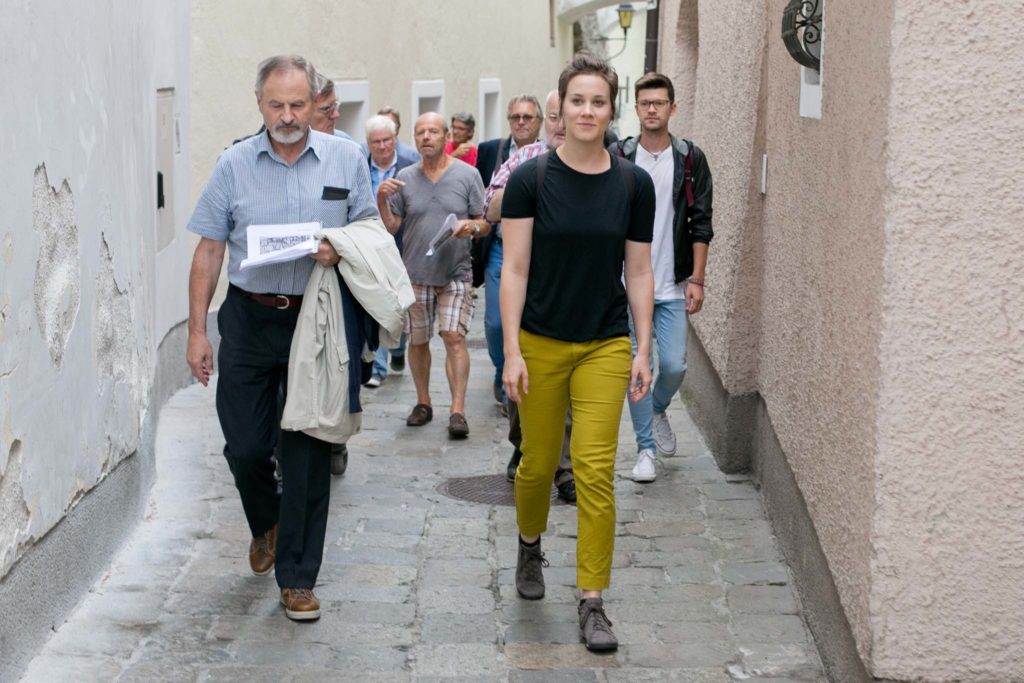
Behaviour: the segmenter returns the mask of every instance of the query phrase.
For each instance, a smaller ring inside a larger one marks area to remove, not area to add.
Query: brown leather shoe
[[[417,404],[413,409],[407,419],[406,424],[409,426],[421,426],[432,420],[433,414],[432,408],[430,405],[422,404]]]
[[[451,438],[464,438],[468,436],[469,432],[469,426],[464,416],[460,413],[451,413],[447,430]]]
[[[292,589],[286,588],[281,590],[281,604],[285,606],[286,616],[290,619],[297,621],[314,620],[320,618],[320,603],[311,589]]]
[[[254,537],[250,544],[249,555],[250,568],[255,575],[262,576],[268,575],[274,568],[277,532],[277,525],[275,525],[262,536]]]

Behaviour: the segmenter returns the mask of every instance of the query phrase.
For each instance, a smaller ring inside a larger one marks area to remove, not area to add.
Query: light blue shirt
[[[396,152],[393,156],[390,164],[386,169],[379,167],[371,156],[370,161],[371,187],[375,197],[380,185],[385,181],[395,176],[397,169],[398,157]]]
[[[291,166],[272,149],[268,133],[264,132],[235,144],[221,154],[189,221],[188,230],[203,237],[228,243],[228,280],[239,288],[256,293],[302,294],[315,262],[309,258],[240,270],[240,263],[247,255],[247,230],[249,225],[319,222],[325,227],[340,227],[358,219],[378,215],[366,162],[358,146],[336,137],[310,130],[305,148]],[[348,198],[337,198],[348,189]]]

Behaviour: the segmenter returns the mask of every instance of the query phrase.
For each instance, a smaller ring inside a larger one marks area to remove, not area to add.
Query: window
[[[411,86],[412,104],[411,108],[412,114],[410,121],[414,123],[422,113],[435,112],[445,118],[444,105],[444,80],[422,80],[413,82]]]
[[[479,101],[478,106],[479,118],[477,126],[477,141],[481,142],[502,136],[503,116],[501,101],[501,84],[500,79],[492,78],[482,78],[479,82]]]
[[[369,84],[365,79],[358,81],[335,81],[335,90],[339,106],[339,117],[335,123],[335,128],[348,134],[359,143],[365,141],[365,122],[370,117],[369,106]]]

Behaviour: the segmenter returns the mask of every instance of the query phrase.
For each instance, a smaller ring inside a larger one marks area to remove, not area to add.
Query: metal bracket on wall
[[[790,55],[801,65],[814,70],[820,70],[820,46],[822,23],[821,0],[790,0],[783,12],[781,37]]]

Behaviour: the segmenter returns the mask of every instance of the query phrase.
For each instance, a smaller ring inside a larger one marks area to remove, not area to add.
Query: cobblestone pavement
[[[678,456],[659,459],[657,482],[641,486],[628,478],[636,452],[627,410],[623,410],[616,478],[618,521],[611,590],[606,593],[606,607],[622,646],[615,654],[593,655],[580,645],[574,595],[576,522],[574,506],[554,505],[543,544],[549,561],[547,598],[533,603],[519,599],[514,589],[515,525],[513,508],[456,501],[436,491],[445,478],[502,473],[511,450],[504,437],[507,425],[491,395],[492,368],[484,349],[480,311],[471,337],[472,371],[468,400],[471,437],[451,442],[445,433],[448,399],[441,345],[435,341],[432,392],[437,417],[427,427],[409,428],[403,422],[416,397],[409,372],[392,376],[378,390],[364,390],[363,432],[351,440],[348,472],[334,480],[324,562],[316,591],[324,606],[319,622],[296,624],[284,616],[274,578],[251,576],[247,565],[248,530],[225,460],[212,390],[195,385],[179,392],[162,411],[157,441],[157,480],[145,519],[104,576],[31,664],[24,681],[169,681],[583,681],[823,681],[822,668],[756,490],[748,477],[722,475],[678,400],[668,412],[679,439]]]

